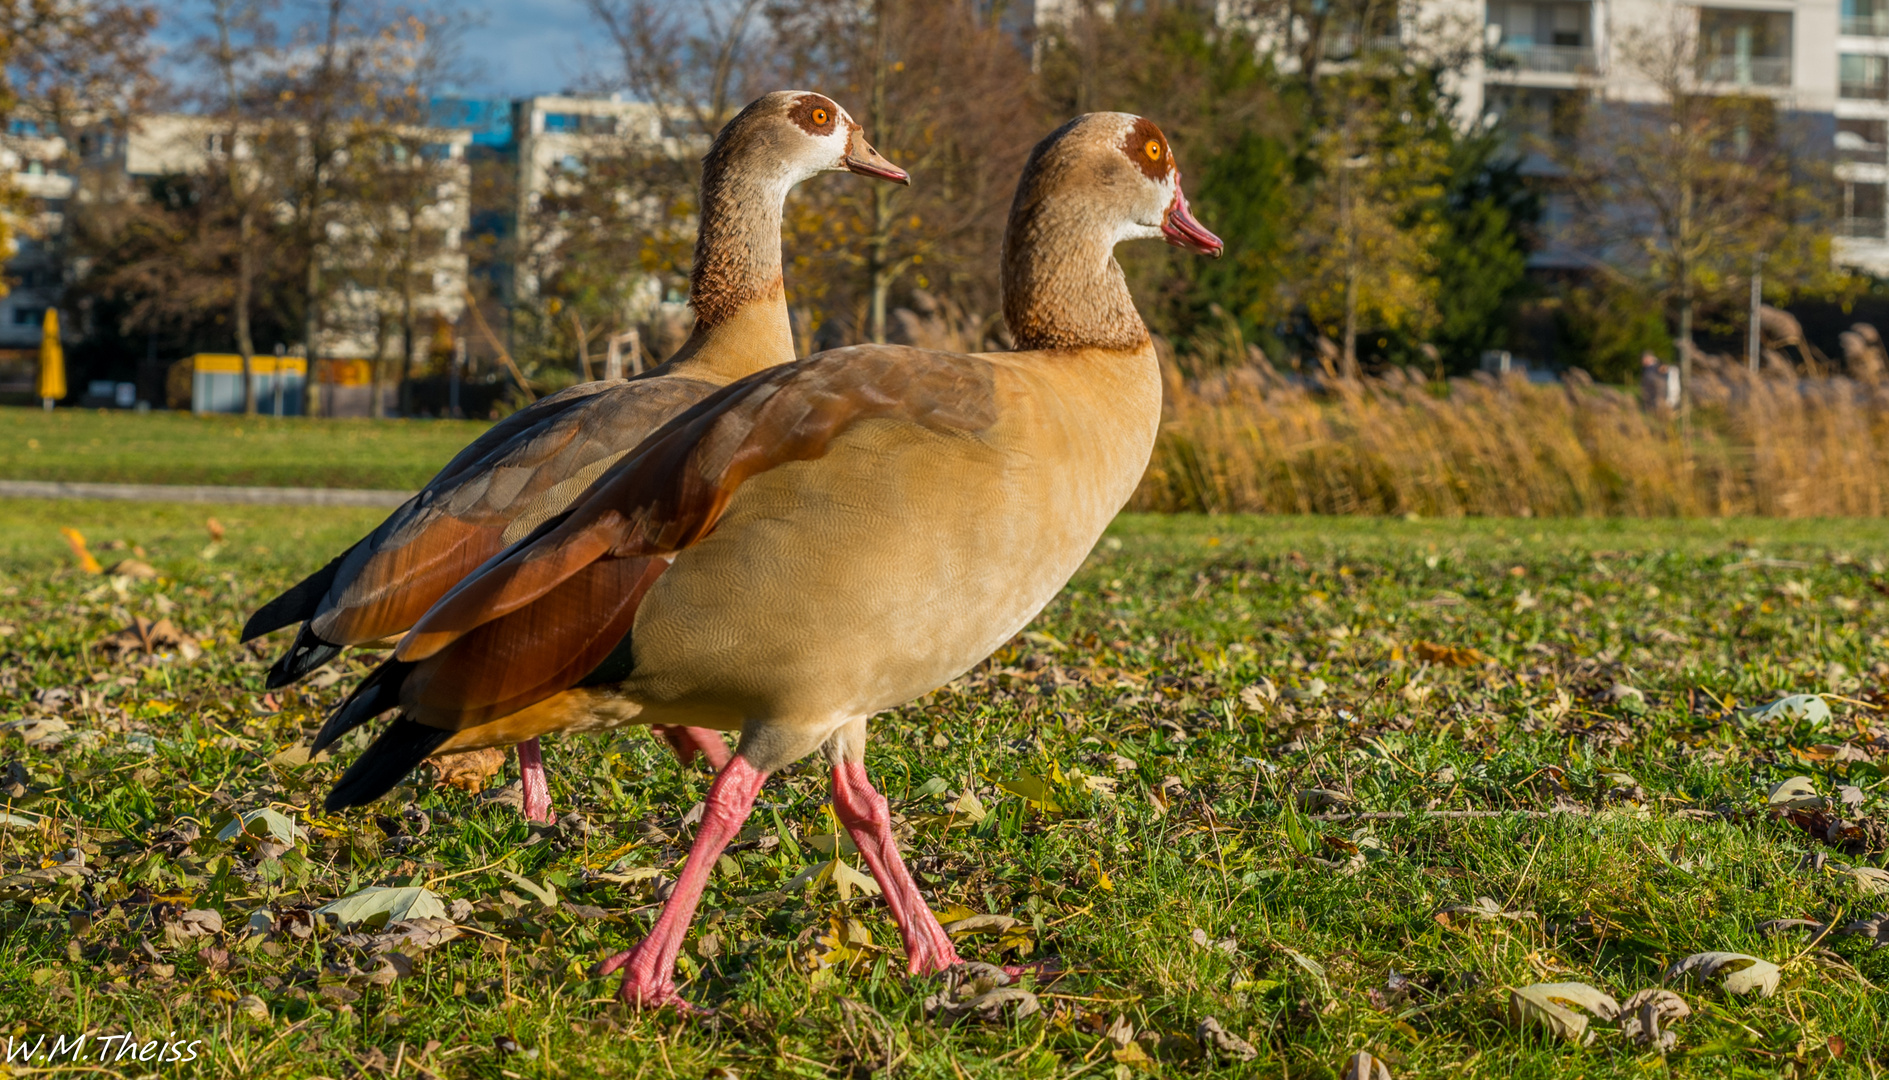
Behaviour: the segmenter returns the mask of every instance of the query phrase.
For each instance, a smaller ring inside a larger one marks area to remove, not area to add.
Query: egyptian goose
[[[478,565],[571,504],[596,476],[670,418],[736,378],[795,359],[782,279],[781,234],[783,202],[793,185],[824,172],[843,170],[903,184],[910,178],[872,149],[859,125],[836,103],[818,93],[784,90],[752,102],[723,128],[703,161],[700,222],[689,298],[697,318],[691,337],[667,363],[636,379],[578,384],[510,416],[462,450],[426,487],[356,545],[257,611],[243,628],[244,641],[300,621],[295,642],[268,672],[270,690],[292,683],[351,646],[397,636]],[[550,801],[536,739],[519,744],[526,818],[550,821]],[[719,770],[727,758],[726,746],[715,733],[664,726],[659,731],[686,765],[698,750]]]
[[[1112,251],[1118,241],[1148,236],[1216,256],[1223,245],[1190,215],[1167,140],[1150,120],[1103,112],[1072,120],[1035,147],[1011,208],[1002,266],[1004,314],[1020,352],[965,355],[894,346],[847,347],[759,373],[724,389],[657,433],[567,512],[451,590],[326,722],[316,747],[397,704],[402,712],[339,780],[325,803],[331,811],[374,801],[428,755],[629,724],[677,724],[740,732],[738,750],[714,781],[685,868],[646,940],[602,966],[625,970],[619,996],[628,1003],[685,1007],[672,980],[675,959],[712,866],[744,821],[766,776],[820,747],[831,761],[834,805],[887,899],[913,973],[942,970],[960,961],[899,857],[885,802],[862,767],[869,717],[929,692],[972,667],[1021,630],[1078,568],[1143,475],[1159,424],[1162,385],[1155,353]]]

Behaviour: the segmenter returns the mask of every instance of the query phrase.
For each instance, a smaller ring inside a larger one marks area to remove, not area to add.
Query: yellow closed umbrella
[[[56,310],[49,307],[44,315],[42,340],[40,345],[37,394],[42,400],[44,408],[49,411],[53,408],[53,402],[66,396],[67,392],[63,353],[59,337],[59,325]]]

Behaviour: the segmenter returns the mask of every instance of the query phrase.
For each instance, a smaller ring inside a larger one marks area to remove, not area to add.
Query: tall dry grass
[[[1287,382],[1262,362],[1191,383],[1169,369],[1165,421],[1152,464],[1131,506],[1140,510],[1450,516],[1881,516],[1889,506],[1889,388],[1835,379],[1753,376],[1740,366],[1704,362],[1694,376],[1695,403],[1689,422],[1642,408],[1636,396],[1618,388],[1597,385],[1577,371],[1562,385],[1532,384],[1518,376],[1453,379],[1443,388],[1401,374],[1348,383],[1332,379],[1320,393]]]

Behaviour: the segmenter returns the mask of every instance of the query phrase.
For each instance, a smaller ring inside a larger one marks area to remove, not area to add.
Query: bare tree
[[[1617,36],[1622,58],[1643,81],[1630,95],[1601,101],[1589,110],[1581,136],[1561,148],[1570,192],[1580,209],[1576,224],[1563,239],[1601,273],[1661,296],[1673,313],[1685,407],[1689,407],[1694,330],[1701,308],[1739,308],[1759,253],[1766,253],[1766,287],[1782,294],[1806,285],[1830,286],[1840,274],[1828,260],[1828,232],[1817,219],[1813,159],[1792,143],[1791,125],[1782,122],[1773,99],[1722,85],[1699,38],[1698,8],[1675,7],[1663,20]]]
[[[817,297],[827,313],[847,312],[855,336],[885,341],[891,295],[909,281],[924,287],[952,286],[965,300],[995,308],[994,267],[1005,213],[1023,160],[1045,126],[1032,91],[1028,57],[988,10],[965,0],[808,0],[769,9],[777,55],[794,81],[822,88],[855,114],[880,152],[913,174],[911,187],[838,181],[811,186],[797,197],[796,218],[815,233],[824,257],[804,263],[791,288],[802,297]]]
[[[616,44],[622,61],[622,85],[640,99],[658,106],[672,120],[689,119],[696,135],[713,136],[751,96],[748,79],[758,14],[763,10],[763,0],[586,0],[587,8]]]
[[[206,89],[221,129],[210,149],[211,167],[219,170],[236,224],[232,322],[242,368],[244,416],[256,416],[257,409],[251,317],[258,258],[258,225],[270,197],[266,173],[253,167],[252,155],[269,133],[257,107],[260,99],[253,82],[259,72],[269,70],[275,57],[275,29],[264,0],[207,0],[209,33],[197,41],[197,54],[212,76],[212,85]]]
[[[77,128],[121,132],[128,117],[141,106],[154,87],[150,33],[157,21],[153,7],[111,0],[0,0],[0,133],[10,130],[14,118],[26,112],[36,125],[65,136],[68,155],[74,148],[71,133]],[[0,262],[15,249],[13,234],[31,221],[31,201],[13,186],[10,175],[0,171]],[[8,289],[0,277],[0,296]]]
[[[314,364],[322,327],[325,296],[323,270],[330,224],[336,220],[339,173],[350,142],[358,135],[353,123],[363,106],[362,91],[378,41],[359,22],[365,14],[357,0],[320,0],[319,18],[297,30],[297,55],[313,55],[313,62],[296,66],[288,73],[289,115],[295,124],[297,149],[294,160],[297,249],[304,262],[301,285],[302,313],[301,337],[307,362]]]

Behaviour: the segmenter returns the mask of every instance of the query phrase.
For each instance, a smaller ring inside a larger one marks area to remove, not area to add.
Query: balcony
[[[1869,13],[1842,15],[1840,22],[1840,34],[1846,36],[1877,37],[1889,36],[1889,10]]]
[[[1596,70],[1596,56],[1593,48],[1573,46],[1541,45],[1504,45],[1499,47],[1496,54],[1499,69],[1548,74],[1590,74]]]
[[[1889,101],[1889,83],[1871,80],[1858,82],[1841,81],[1839,85],[1839,97],[1846,100]]]
[[[1732,56],[1710,57],[1701,66],[1701,79],[1706,82],[1739,86],[1785,87],[1791,86],[1791,59],[1786,56]]]
[[[1884,240],[1889,234],[1885,229],[1885,221],[1881,216],[1875,217],[1846,217],[1839,220],[1838,235],[1845,238],[1859,239]]]

